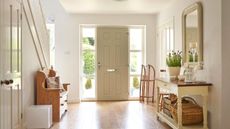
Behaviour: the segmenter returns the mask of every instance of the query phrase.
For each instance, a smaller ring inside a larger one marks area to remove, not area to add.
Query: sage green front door
[[[127,100],[129,95],[128,92],[128,60],[128,47],[129,39],[128,28],[126,27],[109,27],[103,26],[101,27],[97,27],[97,99],[100,100]]]

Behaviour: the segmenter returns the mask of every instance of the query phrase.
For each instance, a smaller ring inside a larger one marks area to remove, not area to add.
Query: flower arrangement
[[[176,51],[173,51],[169,53],[166,59],[166,63],[168,67],[181,67],[182,56],[182,52],[180,51],[174,52]]]

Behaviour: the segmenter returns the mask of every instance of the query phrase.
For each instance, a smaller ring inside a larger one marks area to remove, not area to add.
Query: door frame
[[[142,60],[144,65],[146,62],[146,54],[147,56],[146,49],[146,25],[117,25],[111,24],[113,25],[105,24],[79,24],[79,39],[78,43],[79,47],[79,62],[78,60],[79,68],[79,76],[78,80],[80,85],[79,84],[78,91],[80,103],[82,101],[96,101],[98,100],[97,96],[97,27],[127,27],[129,31],[130,28],[142,28],[143,30],[143,34],[142,53]],[[82,30],[84,27],[89,28],[95,28],[95,98],[85,98],[83,99],[81,98],[82,94],[82,76],[83,78],[82,74],[83,68],[81,61],[82,61],[82,43],[81,45],[82,37]],[[128,59],[129,65],[130,65],[130,41],[128,38]],[[128,92],[129,92],[130,84],[130,70],[129,70],[128,71]],[[129,93],[128,100],[137,100],[140,98],[138,97],[130,97],[130,93]],[[130,66],[128,68],[128,69],[130,69]]]

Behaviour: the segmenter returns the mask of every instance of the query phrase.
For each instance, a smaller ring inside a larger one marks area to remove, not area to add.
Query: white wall
[[[221,113],[221,90],[222,86],[221,79],[221,1],[217,0],[200,0],[201,1],[203,5],[204,17],[204,22],[203,20],[204,26],[204,64],[205,76],[207,77],[207,81],[208,81],[214,84],[213,85],[210,89],[209,92],[209,125],[210,129],[220,129]],[[175,37],[176,49],[182,49],[182,13],[185,8],[190,5],[199,0],[180,0],[176,0],[169,8],[161,12],[158,16],[157,25],[159,25],[165,21],[163,20],[166,20],[173,17],[175,18]]]
[[[70,14],[66,13],[60,4],[56,1],[52,1],[42,0],[43,5],[45,14],[47,18],[51,17],[55,19],[55,25],[56,57],[56,68],[62,78],[63,82],[70,82],[71,84],[69,96],[69,101],[75,102],[79,100],[79,72],[80,74],[79,67],[79,24],[89,24],[112,25],[146,25],[146,46],[147,50],[146,51],[147,63],[154,64],[154,56],[155,34],[155,15],[98,15]]]
[[[222,109],[221,107],[222,113],[221,112],[222,117],[221,122],[222,120],[221,127],[222,125],[221,129],[225,129],[230,127],[229,123],[230,117],[230,111],[229,113],[230,105],[229,101],[230,95],[230,87],[229,83],[230,71],[230,61],[229,57],[230,53],[230,35],[229,37],[230,31],[230,25],[229,27],[230,19],[230,7],[229,9],[230,1],[228,0],[222,0]]]
[[[22,78],[23,98],[23,112],[24,116],[23,120],[23,126],[26,126],[26,111],[28,107],[35,104],[35,75],[38,70],[41,70],[41,65],[43,64],[40,65],[38,56],[37,55],[33,41],[33,39],[28,26],[25,14],[25,13],[23,13],[22,14]],[[48,65],[49,63],[49,51],[48,53],[49,47],[49,43],[45,42],[42,42],[42,45],[44,52],[45,50],[44,55],[46,57],[47,61]],[[44,24],[36,24],[37,27],[41,29],[38,30],[38,33],[44,38],[48,36],[43,36],[47,33],[44,33]],[[37,10],[34,14],[34,17],[36,17],[35,23],[43,23],[41,15],[37,15],[38,13],[38,11]],[[33,4],[32,7],[34,9],[40,9],[37,2],[37,4]],[[32,21],[31,17],[27,16],[29,20],[30,22]],[[24,4],[27,4],[27,1],[23,1]],[[26,13],[27,15],[29,14],[30,16],[30,12],[28,12]],[[33,24],[29,24],[33,27],[34,27]],[[40,59],[41,58],[44,56],[40,55]],[[26,9],[24,9],[27,11],[30,11]],[[42,40],[40,41],[44,41],[46,40]],[[40,50],[40,54],[42,54],[41,52]],[[40,30],[43,29],[43,31]],[[45,65],[44,62],[43,65]]]
[[[25,117],[26,115],[26,108],[34,104],[35,97],[35,93],[34,89],[35,85],[35,75],[36,71],[40,69],[40,65],[37,57],[31,36],[25,18],[23,13],[22,30],[22,79],[23,97],[23,103],[24,111],[23,113]],[[24,119],[25,121],[25,118]]]

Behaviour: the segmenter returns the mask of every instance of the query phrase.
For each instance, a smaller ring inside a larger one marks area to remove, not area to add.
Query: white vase
[[[168,69],[170,77],[176,77],[177,78],[180,73],[180,68],[182,67],[168,67]]]

